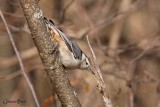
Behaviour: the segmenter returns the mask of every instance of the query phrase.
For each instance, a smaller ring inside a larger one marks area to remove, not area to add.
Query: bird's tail
[[[55,34],[60,36],[59,31],[59,29],[55,26],[54,22],[50,19],[48,19],[45,17],[44,16],[44,21],[47,28],[50,32],[52,34],[53,31]]]

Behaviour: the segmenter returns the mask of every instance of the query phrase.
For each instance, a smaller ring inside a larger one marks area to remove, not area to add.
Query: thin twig
[[[10,80],[17,77],[18,76],[23,75],[22,71],[20,70],[17,71],[9,74],[8,74],[4,76],[2,76],[2,80],[6,80]],[[41,65],[35,64],[37,65],[27,67],[26,69],[25,67],[25,70],[28,74],[30,72],[38,69],[39,70],[44,70],[44,67]],[[4,78],[5,79],[3,79],[3,78]]]
[[[115,49],[113,50],[117,50],[117,46],[118,47],[121,36],[122,30],[126,17],[125,17],[116,23],[115,24],[113,27],[113,29],[111,33],[111,36],[109,40],[109,47]],[[122,0],[119,7],[119,13],[123,12],[127,12],[130,8],[131,0]],[[117,52],[118,51],[108,50],[108,53],[110,57],[116,57],[118,55]]]
[[[63,23],[65,19],[65,15],[67,10],[75,0],[71,0],[63,10],[61,18],[60,23]]]
[[[24,65],[21,58],[19,53],[17,49],[13,38],[8,26],[6,21],[1,10],[0,11],[0,15],[3,21],[9,35],[10,40],[13,46],[15,52],[17,56],[19,63],[21,69],[25,79],[26,79],[28,85],[31,91],[35,101],[37,107],[40,107],[40,104],[39,103],[35,92],[31,82],[25,71],[24,66]]]
[[[15,66],[18,62],[18,60],[16,56],[12,56],[8,58],[2,58],[4,57],[0,58],[1,62],[0,60],[0,66],[1,64],[0,69],[10,68],[8,67]],[[29,49],[24,51],[20,52],[21,59],[24,60],[30,59],[35,57],[39,55],[38,54],[36,47],[33,47]]]
[[[8,25],[12,32],[13,31],[18,32],[22,31],[26,33],[30,34],[32,33],[28,30],[30,29],[28,29],[24,26],[19,28],[20,27],[16,27],[12,25]]]
[[[98,88],[103,97],[103,100],[105,104],[105,107],[113,107],[113,105],[110,98],[109,97],[108,93],[106,92],[106,88],[105,83],[102,76],[100,69],[97,63],[96,57],[92,48],[89,41],[88,36],[85,38],[87,38],[87,42],[93,57],[94,66],[94,70],[91,69],[94,74],[96,78],[96,80],[98,84]]]
[[[3,14],[11,16],[17,18],[24,18],[24,16],[20,15],[7,12],[3,11],[2,12]]]
[[[159,42],[159,38],[155,38],[152,40],[149,41],[151,42],[147,42],[151,44],[146,44],[146,45],[142,52],[139,54],[133,59],[131,61],[129,64],[132,64],[141,59],[149,52],[151,53],[151,52],[156,50],[157,48],[158,50],[160,46]]]
[[[131,88],[129,88],[129,97],[130,107],[134,107],[134,96],[133,92]]]

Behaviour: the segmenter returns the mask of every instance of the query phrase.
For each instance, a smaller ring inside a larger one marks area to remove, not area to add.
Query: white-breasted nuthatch
[[[88,57],[84,54],[80,48],[73,39],[72,39],[62,32],[55,26],[53,21],[44,17],[45,24],[47,28],[47,29],[51,34],[53,37],[58,43],[58,52],[59,50],[61,60],[64,67],[70,69],[89,69],[90,67],[90,62]]]

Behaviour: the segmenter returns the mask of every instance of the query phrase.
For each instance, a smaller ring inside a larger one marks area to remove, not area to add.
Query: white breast
[[[73,55],[69,50],[65,43],[64,42],[60,42],[59,48],[61,60],[63,65],[67,68],[79,68],[80,64],[80,60],[76,60]]]

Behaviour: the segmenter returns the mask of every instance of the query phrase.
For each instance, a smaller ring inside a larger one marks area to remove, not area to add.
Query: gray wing
[[[62,38],[71,52],[72,52],[75,58],[76,59],[80,59],[81,61],[82,57],[82,52],[80,48],[77,44],[78,43],[74,42],[74,40],[67,36],[59,30],[58,31],[59,33]]]
[[[81,61],[82,57],[82,52],[78,45],[73,41],[75,40],[70,39],[71,43],[72,43],[71,47],[72,53],[73,51],[74,56],[76,59],[80,59]]]

